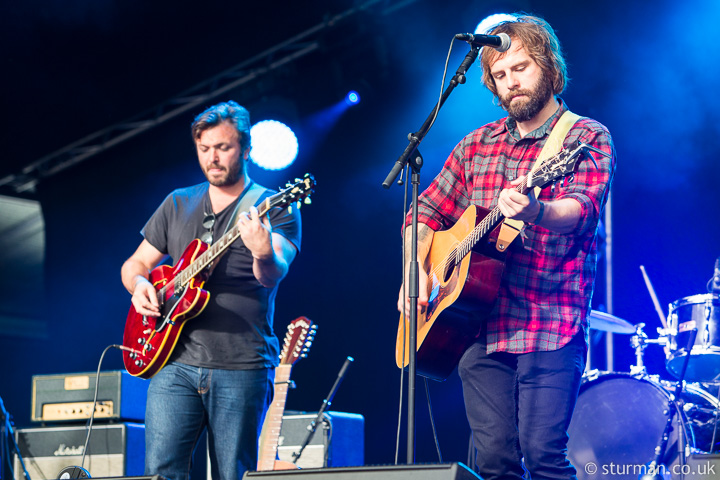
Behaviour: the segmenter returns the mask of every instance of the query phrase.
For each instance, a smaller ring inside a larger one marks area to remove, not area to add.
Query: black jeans
[[[477,468],[485,480],[510,479],[523,479],[523,461],[533,480],[550,479],[576,479],[576,471],[567,458],[567,431],[575,404],[585,363],[586,347],[582,331],[567,345],[556,351],[513,354],[498,352],[488,355],[483,341],[474,344],[465,352],[459,364],[459,373],[462,380],[465,406],[477,454]]]

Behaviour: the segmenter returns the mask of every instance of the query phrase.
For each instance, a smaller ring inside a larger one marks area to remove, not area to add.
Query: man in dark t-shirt
[[[257,204],[272,193],[251,181],[245,168],[250,152],[250,119],[246,109],[232,101],[213,106],[197,116],[191,128],[200,164],[208,182],[172,192],[155,212],[142,230],[144,238],[137,250],[122,266],[122,282],[131,294],[134,308],[140,315],[160,317],[160,309],[155,290],[148,279],[149,272],[169,255],[176,263],[193,239],[198,238],[209,243],[220,238],[236,221],[241,236],[216,263],[204,288],[210,292],[210,300],[203,312],[185,324],[169,362],[151,379],[146,412],[146,475],[160,474],[173,480],[188,480],[193,450],[201,433],[207,428],[210,451],[211,474],[214,480],[238,480],[257,463],[257,443],[263,417],[272,398],[274,369],[278,362],[278,341],[273,332],[274,302],[279,282],[283,279],[301,244],[301,225],[298,211],[276,208],[261,219],[255,206],[236,213],[240,204]]]

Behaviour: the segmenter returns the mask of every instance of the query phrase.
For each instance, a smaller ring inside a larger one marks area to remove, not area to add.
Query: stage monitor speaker
[[[716,453],[708,454],[691,454],[686,460],[686,465],[682,466],[674,466],[676,472],[670,472],[680,474],[672,478],[682,478],[685,480],[701,480],[716,479],[720,478],[720,454]]]
[[[260,472],[247,472],[243,478],[247,480],[253,479],[260,480],[483,480],[462,463],[453,463],[451,464],[412,465],[367,466],[353,467],[293,470]]]
[[[60,426],[62,427],[16,429],[16,439],[31,480],[42,480],[57,479],[60,472],[68,466],[80,466],[87,433],[86,426]],[[145,445],[144,438],[144,424],[121,423],[120,424],[98,425],[93,426],[84,467],[92,477],[110,477],[142,475],[144,471]],[[16,454],[13,467],[16,480],[24,480],[23,470]]]

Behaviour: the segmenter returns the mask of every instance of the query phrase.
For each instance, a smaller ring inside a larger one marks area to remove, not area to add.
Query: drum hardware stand
[[[630,372],[632,376],[638,376],[643,377],[647,375],[647,371],[644,365],[643,356],[644,358],[644,350],[648,344],[667,345],[667,338],[662,333],[663,329],[657,329],[661,336],[657,339],[649,339],[643,330],[645,323],[640,323],[635,326],[636,330],[636,334],[632,336],[630,342],[635,351],[636,364],[630,366]]]
[[[687,354],[683,360],[682,368],[675,389],[674,394],[670,396],[667,407],[667,420],[659,443],[655,450],[655,458],[649,465],[650,472],[640,477],[640,480],[663,480],[663,477],[658,468],[662,463],[666,450],[673,419],[676,409],[678,410],[678,420],[682,424],[682,414],[679,412],[682,408],[683,401],[681,396],[684,384],[684,379],[686,371],[690,358],[690,351],[695,342],[697,334],[697,329],[693,329],[690,334],[687,347]],[[685,443],[684,435],[681,427],[678,430],[678,446],[680,465],[686,465],[686,460],[684,441]]]

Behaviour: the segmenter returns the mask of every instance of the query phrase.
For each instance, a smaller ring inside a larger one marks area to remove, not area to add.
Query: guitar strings
[[[157,293],[159,301],[164,302],[165,296],[169,290],[175,291],[177,283],[181,288],[199,273],[203,270],[230,244],[236,240],[239,235],[239,228],[235,225],[213,245],[196,259],[189,267],[183,270],[164,285]],[[272,208],[267,201],[262,203],[258,213],[261,218]],[[202,268],[198,267],[202,264]]]
[[[455,266],[468,254],[477,241],[485,235],[490,229],[494,228],[502,215],[497,205],[481,221],[457,246],[429,273],[433,279],[437,277],[440,272],[444,272],[451,262]],[[563,149],[562,151],[545,160],[537,169],[530,171],[533,173],[550,166],[554,163],[563,160],[565,156],[572,158],[576,155]],[[526,176],[522,183],[514,189],[520,193],[527,187],[528,177]]]
[[[490,229],[494,228],[502,215],[497,205],[486,215],[456,247],[452,249],[449,253],[430,273],[433,279],[437,278],[440,272],[445,272],[447,267],[451,264],[455,266],[467,255],[480,238],[487,234]],[[520,185],[516,186],[515,190],[521,193],[527,186],[527,176]],[[560,155],[558,154],[549,159],[542,166],[546,166],[552,163]]]

